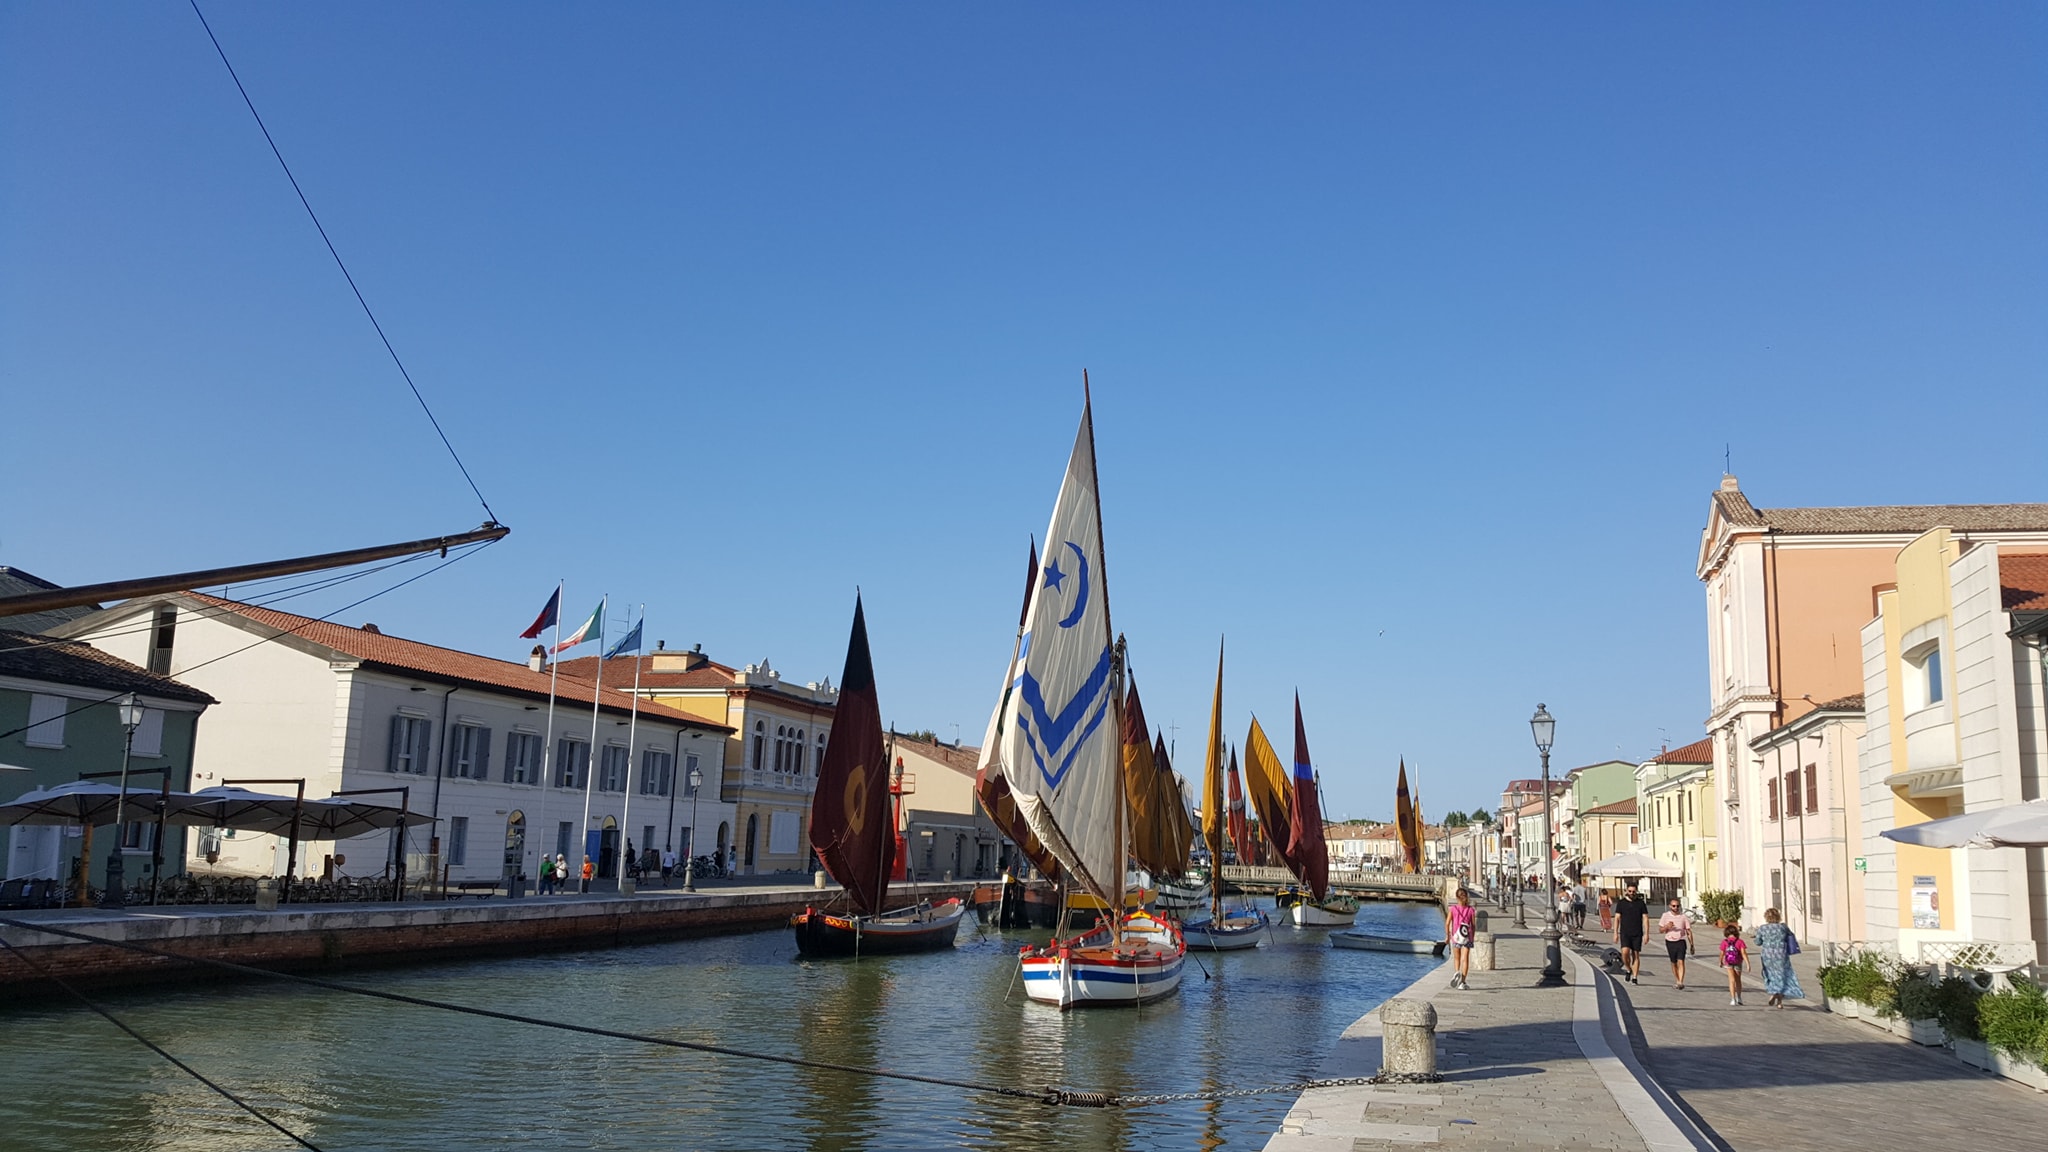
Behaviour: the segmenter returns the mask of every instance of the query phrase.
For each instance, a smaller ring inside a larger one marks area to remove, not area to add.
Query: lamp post
[[[1513,793],[1515,802],[1514,825],[1515,864],[1512,886],[1517,928],[1526,928],[1526,896],[1523,885],[1523,871],[1526,867],[1526,839],[1523,834],[1523,819],[1524,793],[1518,790]]]
[[[688,771],[688,782],[692,793],[691,826],[691,836],[685,850],[691,854],[685,868],[685,891],[695,892],[696,888],[694,883],[695,833],[703,774],[700,768],[693,766]]]
[[[134,732],[142,722],[145,710],[132,692],[121,698],[117,705],[119,720],[125,731],[122,766],[115,818],[114,834],[106,871],[106,883],[99,906],[108,909],[119,909],[125,906],[124,875],[124,822],[127,784]]]
[[[1549,756],[1554,737],[1555,721],[1540,702],[1538,709],[1530,721],[1532,732],[1541,757],[1543,820],[1543,846],[1546,879],[1545,896],[1545,926],[1540,935],[1544,942],[1545,964],[1539,979],[1539,985],[1564,985],[1560,942],[1561,936],[1555,892],[1555,866],[1552,836]]]

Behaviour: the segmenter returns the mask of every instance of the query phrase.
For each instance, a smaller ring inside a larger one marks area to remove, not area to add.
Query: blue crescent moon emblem
[[[1067,616],[1058,622],[1058,626],[1063,629],[1071,628],[1079,622],[1086,608],[1089,592],[1089,569],[1085,554],[1077,545],[1070,541],[1065,541],[1066,546],[1072,550],[1079,566],[1078,576],[1079,588],[1073,608]]]

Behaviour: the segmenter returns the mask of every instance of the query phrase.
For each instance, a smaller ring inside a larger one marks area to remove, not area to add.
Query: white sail
[[[990,727],[1000,733],[984,752],[985,763],[1004,774],[1026,822],[1083,887],[1108,901],[1121,891],[1124,848],[1120,825],[1121,747],[1114,707],[1121,685],[1110,634],[1090,411],[1084,407],[1082,422],[1046,536],[1040,572],[1026,616],[1026,626],[999,721]]]

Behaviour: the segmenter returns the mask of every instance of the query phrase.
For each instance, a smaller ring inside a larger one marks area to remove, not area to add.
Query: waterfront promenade
[[[1623,985],[1595,968],[1608,945],[1596,930],[1587,934],[1582,951],[1566,950],[1567,988],[1538,988],[1543,951],[1535,923],[1520,931],[1493,910],[1497,970],[1472,973],[1470,991],[1448,990],[1449,964],[1432,971],[1400,995],[1429,1000],[1438,1012],[1439,1085],[1329,1087],[1301,1094],[1267,1152],[1331,1152],[1435,1146],[1519,1152],[1561,1148],[1643,1152],[1694,1150],[1860,1152],[1884,1148],[1963,1148],[1976,1152],[2034,1152],[2048,1123],[2048,1095],[1972,1070],[1946,1055],[1826,1013],[1817,1006],[1819,981],[1809,954],[1800,978],[1815,1000],[1770,1011],[1754,993],[1741,1008],[1729,1006],[1722,973],[1705,954],[1693,963],[1687,990],[1673,990],[1662,957],[1644,961],[1642,985]],[[1371,1075],[1381,1065],[1376,1011],[1346,1029],[1320,1074],[1331,1078]]]

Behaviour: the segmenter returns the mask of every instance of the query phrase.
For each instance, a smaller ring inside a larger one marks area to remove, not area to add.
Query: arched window
[[[752,764],[753,770],[757,771],[762,770],[765,752],[765,722],[757,721],[755,727],[754,744]]]
[[[816,737],[817,764],[822,766],[827,744],[827,739],[825,734],[821,732]]]
[[[802,729],[797,729],[792,742],[793,756],[792,770],[799,778],[804,774],[805,766],[805,735]]]

